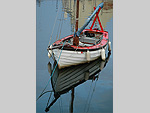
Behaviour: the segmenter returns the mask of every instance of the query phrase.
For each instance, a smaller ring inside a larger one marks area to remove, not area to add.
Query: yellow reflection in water
[[[113,15],[113,0],[79,0],[79,28],[82,27],[82,26],[85,22],[86,20],[91,14],[94,10],[94,8],[92,7],[94,7],[101,3],[102,2],[104,2],[104,6],[102,10],[99,15],[101,22],[103,26],[103,28],[105,28],[107,23],[108,22],[109,22]],[[64,12],[64,17],[67,18],[67,13],[71,18],[72,31],[73,31],[75,23],[76,7],[76,0],[62,0],[63,7],[65,14]]]

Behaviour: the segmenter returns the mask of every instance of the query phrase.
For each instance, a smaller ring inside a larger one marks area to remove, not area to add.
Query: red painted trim
[[[104,34],[103,37],[102,41],[96,45],[87,47],[81,47],[72,45],[69,47],[73,47],[75,49],[94,49],[99,48],[105,45],[108,41],[108,32],[107,31],[97,30],[90,29],[87,29],[83,30],[83,32],[88,31],[98,32],[102,32]],[[73,35],[69,35],[69,36],[63,38],[53,43],[53,45],[57,44],[62,45],[64,45],[59,43],[63,41],[64,41],[70,38],[73,38]],[[105,36],[105,34],[106,34],[106,35]]]
[[[102,31],[103,31],[103,28],[98,15],[101,9],[100,7],[98,11],[99,12],[97,12],[92,24],[90,28],[91,29],[92,29],[95,23],[96,19],[98,19],[99,24]],[[94,11],[96,9],[94,6]]]
[[[103,31],[103,28],[100,21],[99,17],[97,18],[102,31]]]

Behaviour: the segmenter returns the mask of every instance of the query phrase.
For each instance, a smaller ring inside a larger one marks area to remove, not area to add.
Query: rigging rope
[[[90,89],[88,95],[86,102],[87,103],[88,103],[89,96],[91,91],[91,87],[93,82],[91,82]],[[86,109],[87,105],[86,107],[87,104],[85,104],[84,111],[86,111]]]
[[[60,6],[61,5],[59,5],[57,13],[53,27],[52,32],[50,38],[49,44],[48,44],[49,46],[52,38],[53,33],[56,23],[56,21],[57,19]]]
[[[54,69],[53,70],[53,71],[50,77],[46,86],[43,90],[39,97],[38,96],[37,101],[43,94],[43,93],[47,87],[51,79],[51,78],[53,75],[57,66],[62,52],[64,45],[66,41],[63,43],[63,44],[59,57],[56,64]]]
[[[58,31],[60,31],[60,29],[61,21],[59,22]],[[56,40],[57,40],[58,34],[60,32],[57,32]],[[60,20],[62,19],[62,13],[61,15],[61,19]]]
[[[96,81],[94,86],[93,91],[91,95],[91,97],[88,104],[86,105],[88,105],[88,109],[86,113],[88,113],[91,101],[92,100],[93,94],[94,93],[97,81]]]
[[[62,18],[62,21],[60,29],[59,38],[60,40],[61,31],[63,23],[63,19],[65,18]],[[63,17],[63,16],[62,15],[62,17]]]

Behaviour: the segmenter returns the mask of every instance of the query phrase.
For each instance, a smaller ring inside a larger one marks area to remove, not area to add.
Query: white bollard
[[[89,50],[87,50],[87,54],[86,55],[88,63],[90,60],[90,54]]]
[[[51,70],[52,72],[51,67],[51,63],[49,61],[48,66],[48,71],[51,76]]]
[[[104,47],[101,51],[101,56],[102,60],[105,60],[105,52]]]
[[[100,66],[100,70],[102,70],[104,68],[105,62],[106,61],[101,61]]]
[[[111,42],[109,40],[108,45],[108,51],[111,51]]]
[[[49,59],[52,55],[52,50],[49,50],[48,53],[48,54]]]
[[[84,73],[86,74],[84,76],[85,80],[88,80],[89,78],[90,73],[88,71]]]

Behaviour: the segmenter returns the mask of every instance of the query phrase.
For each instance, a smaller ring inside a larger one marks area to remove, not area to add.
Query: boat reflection
[[[99,74],[106,65],[109,60],[111,54],[112,53],[108,52],[107,57],[105,60],[101,60],[100,58],[96,60],[89,63],[83,64],[62,69],[58,69],[58,66],[56,69],[54,74],[51,79],[51,83],[53,90],[54,94],[54,98],[50,104],[46,107],[45,111],[48,112],[50,108],[57,100],[61,95],[66,93],[70,91],[71,89],[71,99],[70,108],[70,112],[73,113],[73,107],[74,95],[74,91],[75,87],[87,81],[87,80],[91,80],[94,81],[99,79]],[[52,64],[48,63],[48,70],[51,76],[51,65]],[[55,61],[53,67],[55,67],[56,63]]]

